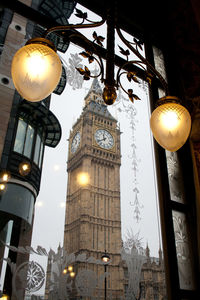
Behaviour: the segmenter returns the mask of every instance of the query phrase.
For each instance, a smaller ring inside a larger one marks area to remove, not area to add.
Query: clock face
[[[73,138],[72,140],[71,147],[71,153],[75,153],[77,150],[80,144],[80,140],[81,136],[80,137],[80,132],[77,132]]]
[[[98,145],[102,148],[106,149],[110,149],[112,148],[114,144],[114,140],[112,135],[106,130],[102,129],[98,129],[95,133],[95,139]]]

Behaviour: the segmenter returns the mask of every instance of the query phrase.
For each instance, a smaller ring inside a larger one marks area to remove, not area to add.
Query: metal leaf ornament
[[[92,63],[94,60],[94,55],[93,57],[92,52],[88,51],[84,51],[79,54],[85,58],[88,58],[89,63]]]
[[[76,12],[75,16],[77,16],[79,18],[83,19],[83,21],[87,19],[87,13],[83,13],[81,10],[77,9],[76,8]]]
[[[144,50],[142,48],[143,42],[139,40],[138,40],[135,38],[133,38],[133,40],[136,45],[136,47],[139,47],[141,51],[142,50]]]
[[[134,100],[142,100],[135,94],[133,94],[133,90],[132,89],[128,89],[128,93],[129,99],[133,104]]]
[[[105,38],[101,36],[98,36],[95,30],[93,33],[94,42],[95,42],[102,47],[103,47],[102,41],[103,42]]]
[[[146,79],[148,81],[149,85],[151,85],[153,77],[153,75],[151,73],[147,72]]]
[[[89,80],[90,78],[90,71],[85,65],[85,69],[80,68],[76,68],[78,72],[82,75],[83,75],[84,80]]]
[[[123,55],[127,56],[127,61],[128,59],[128,55],[129,57],[130,53],[128,49],[126,50],[125,50],[120,46],[118,44],[119,50],[120,48],[120,53]]]
[[[139,83],[139,81],[136,76],[135,72],[127,72],[127,78],[129,81],[130,83],[131,81],[132,80],[137,83]]]

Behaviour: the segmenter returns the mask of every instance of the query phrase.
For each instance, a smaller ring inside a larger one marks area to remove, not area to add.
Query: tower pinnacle
[[[102,89],[99,82],[97,78],[95,77],[92,82],[91,86],[88,93],[85,98],[85,105],[88,105],[90,101],[94,101],[100,104],[104,104],[104,102],[102,96]]]

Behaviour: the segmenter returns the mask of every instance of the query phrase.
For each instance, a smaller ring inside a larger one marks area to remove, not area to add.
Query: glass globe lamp
[[[151,129],[154,137],[159,144],[165,149],[172,152],[176,151],[182,147],[186,141],[190,133],[191,127],[191,119],[190,115],[188,111],[185,107],[181,105],[179,99],[171,96],[167,96],[160,99],[158,103],[158,107],[154,110],[151,116],[150,123]]]
[[[14,56],[12,61],[11,72],[12,78],[16,89],[23,98],[29,101],[34,102],[40,101],[50,95],[56,87],[59,82],[61,76],[62,68],[61,62],[56,52],[54,45],[49,41],[43,38],[36,38],[28,41],[25,46],[19,49]]]

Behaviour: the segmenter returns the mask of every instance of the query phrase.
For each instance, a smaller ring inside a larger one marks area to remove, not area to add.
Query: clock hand
[[[97,140],[98,142],[105,141],[106,138],[102,138],[104,139],[99,139]]]

